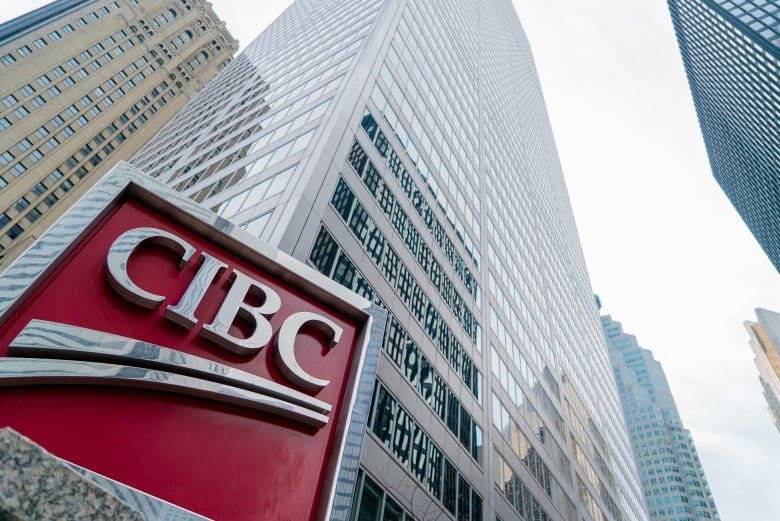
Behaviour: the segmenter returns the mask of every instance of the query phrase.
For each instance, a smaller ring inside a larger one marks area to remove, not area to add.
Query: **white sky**
[[[685,424],[691,430],[723,521],[776,521],[780,516],[780,494],[773,493],[780,471],[780,436],[769,419],[742,321],[755,318],[753,309],[760,306],[780,311],[780,278],[711,176],[666,4],[663,0],[514,0],[534,50],[593,285],[603,300],[604,308],[662,362]],[[243,48],[292,1],[266,0],[257,3],[237,0],[210,0]],[[0,3],[0,23],[48,2],[39,0]]]

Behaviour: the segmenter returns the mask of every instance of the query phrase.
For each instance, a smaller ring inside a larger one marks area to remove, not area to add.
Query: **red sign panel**
[[[283,519],[296,520],[315,519],[327,499],[326,476],[340,445],[339,422],[346,412],[345,397],[351,396],[364,323],[334,310],[327,302],[319,302],[214,242],[212,234],[196,233],[154,211],[138,200],[130,199],[116,205],[0,325],[0,357],[57,359],[53,366],[75,371],[71,378],[42,378],[32,384],[12,379],[0,386],[0,427],[11,426],[57,456],[210,518],[229,520]],[[79,331],[103,332],[155,345],[167,365],[155,365],[126,353],[120,359],[95,354],[102,344],[85,341],[77,353],[67,330],[57,339],[40,340],[30,328],[37,323],[77,326]],[[182,249],[158,237],[136,242],[134,249],[123,251],[128,262],[119,268],[136,287],[129,290],[109,277],[110,250],[120,248],[118,239],[137,229],[159,230],[190,246],[189,259],[182,264]],[[240,397],[240,385],[202,375],[239,369],[237,381],[255,376],[268,389],[269,402],[253,400],[264,393],[252,386],[250,398]],[[288,319],[304,312],[314,313],[331,328],[301,322],[286,332],[295,345],[285,364],[279,331]],[[235,348],[238,344],[269,324],[273,340],[259,347]],[[197,296],[190,323],[170,311],[187,294]],[[207,268],[207,255],[212,259],[213,277],[202,287],[190,287],[200,269]],[[231,288],[249,279],[233,310],[224,310]],[[154,307],[137,298],[138,289],[165,299]],[[40,350],[14,351],[12,345],[25,336]],[[285,408],[293,401],[309,415],[299,416]],[[294,377],[308,374],[315,385]],[[148,368],[134,374],[133,365]],[[252,317],[251,309],[267,312]],[[338,339],[334,344],[334,329],[340,329]],[[82,375],[92,373],[89,385]],[[224,326],[219,335],[219,314]],[[49,342],[59,349],[45,349]]]

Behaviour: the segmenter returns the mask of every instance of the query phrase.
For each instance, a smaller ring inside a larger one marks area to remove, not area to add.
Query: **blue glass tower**
[[[699,121],[714,176],[776,268],[780,271],[780,116],[780,3],[776,0],[668,0]]]
[[[651,521],[696,521],[719,518],[713,499],[690,433],[683,425],[661,364],[653,358],[652,352],[639,346],[635,336],[624,332],[621,323],[616,321],[609,315],[604,315],[601,319],[638,469]]]

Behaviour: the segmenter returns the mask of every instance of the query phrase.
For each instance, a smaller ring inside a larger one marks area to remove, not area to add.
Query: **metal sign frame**
[[[364,324],[357,343],[361,351],[353,369],[352,383],[344,399],[340,418],[333,418],[337,423],[335,451],[326,470],[323,492],[328,492],[328,501],[320,500],[316,519],[331,521],[347,521],[349,514],[368,417],[386,317],[385,311],[285,253],[271,247],[237,226],[148,176],[128,163],[120,162],[0,275],[0,324],[4,323],[57,268],[61,263],[115,206],[129,198],[139,201],[156,212],[198,234],[206,236],[215,244],[230,251],[269,275],[345,316],[356,319]]]

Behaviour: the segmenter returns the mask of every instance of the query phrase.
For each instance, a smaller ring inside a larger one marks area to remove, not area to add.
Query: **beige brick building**
[[[150,139],[200,88],[230,61],[238,46],[208,2],[201,0],[60,0],[0,25],[0,265],[6,266],[79,197],[119,160],[128,159]]]

